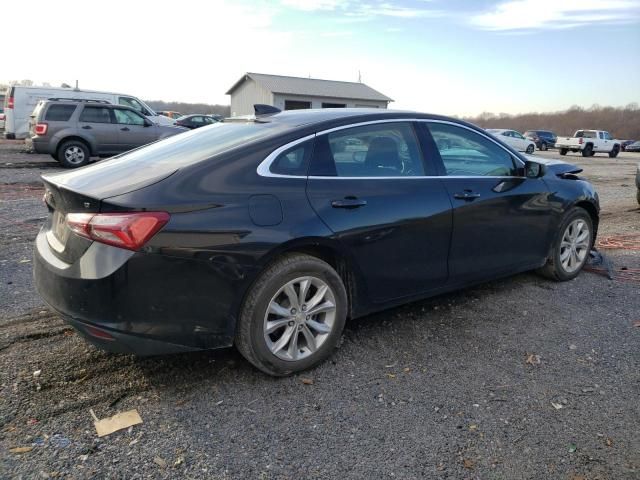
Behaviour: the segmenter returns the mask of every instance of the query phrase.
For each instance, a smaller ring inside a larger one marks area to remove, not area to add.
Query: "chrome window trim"
[[[335,179],[355,180],[360,179],[364,180],[383,179],[410,179],[433,178],[499,178],[503,179],[524,178],[519,176],[455,176],[441,175],[429,176],[425,175],[417,176],[392,176],[358,177],[320,176],[288,175],[272,173],[270,169],[272,162],[283,152],[299,144],[318,136],[346,129],[370,125],[388,123],[412,122],[437,123],[450,125],[468,130],[490,141],[508,153],[516,161],[516,165],[524,168],[524,163],[508,149],[498,143],[496,139],[484,132],[480,132],[465,125],[450,121],[444,120],[413,118],[395,118],[360,122],[336,127],[320,131],[292,141],[278,148],[269,154],[258,166],[257,171],[258,175],[265,177],[282,178]]]

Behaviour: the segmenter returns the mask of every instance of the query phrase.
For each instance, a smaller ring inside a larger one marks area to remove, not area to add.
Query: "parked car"
[[[626,152],[639,152],[640,150],[640,141],[637,141],[627,145],[625,149]]]
[[[10,86],[5,99],[4,108],[6,116],[5,138],[25,139],[29,133],[29,124],[30,116],[40,100],[62,98],[82,100],[96,100],[105,101],[109,103],[131,107],[150,119],[151,121],[160,125],[173,125],[173,120],[158,114],[141,100],[133,96],[116,93],[66,88],[46,87]]]
[[[506,143],[518,151],[525,152],[528,154],[532,154],[535,149],[535,143],[528,139],[518,132],[514,130],[502,129],[487,129],[487,132],[497,137],[502,141]]]
[[[4,130],[5,126],[5,120],[6,116],[2,107],[0,107],[0,129],[3,130]]]
[[[219,121],[213,117],[208,115],[198,114],[194,114],[190,115],[186,115],[181,117],[176,120],[175,125],[191,129],[199,128],[200,127],[210,125]]]
[[[557,138],[556,134],[550,131],[546,130],[529,130],[524,133],[524,137],[534,142],[536,146],[539,150],[544,151],[554,147]]]
[[[608,131],[592,130],[577,130],[573,137],[559,137],[556,141],[556,146],[559,150],[560,155],[566,155],[568,151],[575,152],[581,152],[583,157],[587,157],[595,155],[595,153],[608,153],[609,157],[615,158],[620,151],[620,141],[613,139]]]
[[[174,111],[159,111],[158,114],[163,115],[174,120],[182,116],[182,114],[178,112]]]
[[[80,101],[61,99],[40,101],[34,110],[30,124],[30,135],[26,142],[28,147],[38,153],[49,153],[65,167],[73,168],[85,165],[89,162],[91,156],[107,157],[186,131],[186,129],[172,126],[159,126],[132,108],[110,104],[105,101]]]
[[[635,140],[624,140],[620,142],[620,145],[621,151],[626,151],[626,147],[631,144],[635,143]]]
[[[637,201],[640,205],[640,162],[637,167],[636,176],[635,181],[637,189]]]
[[[576,277],[586,261],[596,235],[600,210],[595,188],[577,176],[580,168],[560,161],[532,160],[475,126],[451,117],[368,109],[288,110],[251,121],[223,122],[175,136],[93,166],[74,171],[44,175],[45,199],[51,214],[35,240],[34,277],[40,296],[83,336],[103,349],[145,355],[236,346],[249,362],[270,375],[287,375],[313,366],[329,356],[339,342],[346,320],[415,300],[532,269],[560,282]],[[333,148],[338,142],[346,146],[342,152]]]

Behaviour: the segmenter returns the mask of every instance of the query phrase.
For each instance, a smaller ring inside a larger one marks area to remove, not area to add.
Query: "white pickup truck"
[[[583,157],[588,157],[592,156],[596,153],[607,153],[611,158],[615,158],[621,150],[620,141],[613,139],[608,131],[592,130],[577,130],[573,137],[558,137],[555,145],[561,155],[566,155],[567,151],[576,152],[581,152]]]

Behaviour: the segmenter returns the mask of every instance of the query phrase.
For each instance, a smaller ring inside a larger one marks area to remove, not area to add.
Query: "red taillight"
[[[583,144],[583,138],[581,138],[583,137],[579,138],[579,144]]]
[[[14,109],[14,98],[12,95],[8,100],[8,104],[7,108],[10,109]]]
[[[66,217],[67,226],[78,235],[106,244],[135,251],[139,249],[169,221],[170,215],[165,212],[125,212],[121,213],[104,213],[100,214],[82,213],[69,213]]]
[[[44,123],[37,123],[34,128],[34,131],[36,135],[41,135],[39,136],[46,135],[46,134],[48,130],[48,124]]]
[[[5,118],[5,114],[1,113],[0,114],[0,120],[4,121],[6,117]]]

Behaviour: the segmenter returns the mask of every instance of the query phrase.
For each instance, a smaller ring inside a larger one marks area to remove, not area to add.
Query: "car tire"
[[[565,156],[567,153],[568,149],[564,148],[560,148],[562,149],[559,149],[559,153],[561,156]]]
[[[62,166],[66,168],[77,168],[88,164],[90,160],[90,151],[86,144],[81,141],[75,140],[71,140],[61,144],[57,152],[57,159]]]
[[[558,234],[552,246],[547,263],[537,272],[546,277],[558,281],[567,281],[576,277],[580,272],[588,259],[594,241],[593,232],[593,222],[587,211],[580,207],[573,207],[565,216],[558,230]],[[583,238],[584,231],[588,235]]]
[[[540,149],[542,151],[547,151],[548,149],[548,148],[547,144],[543,142],[542,144],[541,142]]]
[[[348,308],[347,292],[341,278],[331,266],[318,258],[302,254],[288,254],[268,266],[250,289],[243,303],[235,334],[235,345],[242,355],[258,369],[272,376],[286,376],[312,367],[320,363],[333,353],[339,342],[346,319]],[[309,313],[321,305],[325,306],[315,315]]]
[[[610,153],[609,151],[609,157],[612,158],[616,158],[620,151],[618,146],[614,146],[614,147]]]
[[[527,146],[526,153],[529,154],[533,154],[534,150],[535,150],[535,146],[531,144]]]
[[[640,188],[638,190],[637,188],[636,200],[637,198],[637,203],[640,204]]]
[[[588,157],[592,156],[593,151],[591,146],[589,145],[587,145],[582,151],[582,156],[584,157]]]

